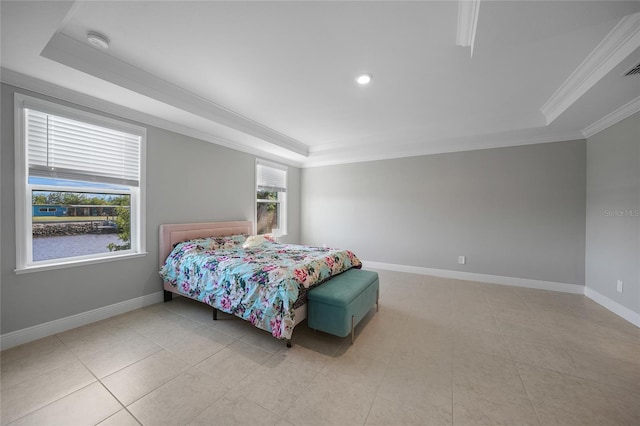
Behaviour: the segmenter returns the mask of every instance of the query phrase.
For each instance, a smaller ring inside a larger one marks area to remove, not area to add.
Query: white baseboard
[[[3,350],[39,339],[114,316],[163,301],[163,291],[154,293],[78,314],[12,332],[4,334],[0,336],[0,350]]]
[[[605,296],[589,287],[585,287],[585,296],[589,298],[622,318],[640,328],[640,314],[632,310]]]
[[[388,270],[472,281],[477,281],[497,284],[564,292],[576,294],[583,294],[612,312],[640,328],[640,314],[606,297],[591,288],[579,285],[518,278],[439,269],[375,262],[363,261],[363,265],[368,268]],[[74,315],[24,329],[0,335],[0,350],[3,350],[75,328],[163,301],[163,291],[155,293]]]
[[[375,262],[363,261],[363,265],[370,268],[412,273],[435,276],[439,277],[482,282],[496,284],[547,290],[576,294],[584,294],[584,286],[580,285],[511,277],[466,272],[422,267],[394,264]]]
[[[412,266],[375,262],[363,261],[364,267],[378,269],[411,273],[463,280],[484,282],[488,283],[555,291],[576,294],[583,294],[615,314],[638,327],[640,327],[640,314],[610,299],[596,291],[588,287],[579,285],[511,277],[499,276],[484,274]]]

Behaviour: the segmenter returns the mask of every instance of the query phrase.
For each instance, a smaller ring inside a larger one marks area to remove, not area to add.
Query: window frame
[[[13,272],[19,273],[32,272],[106,262],[129,258],[146,256],[146,128],[83,110],[15,92],[14,99],[15,164],[15,195],[16,267]],[[62,116],[94,125],[115,129],[140,136],[139,182],[137,187],[128,184],[128,190],[74,186],[51,186],[29,183],[27,124],[25,109],[30,108],[50,114]],[[32,232],[33,216],[32,191],[44,189],[65,192],[76,192],[130,194],[131,204],[131,249],[127,250],[46,260],[33,262]]]
[[[288,167],[282,164],[257,158],[256,158],[254,170],[255,174],[254,183],[255,187],[254,196],[254,226],[253,233],[257,235],[258,227],[258,209],[257,207],[258,203],[276,203],[280,205],[278,210],[279,216],[277,219],[279,227],[277,235],[273,234],[277,238],[288,235],[287,210],[288,210],[287,195],[286,190],[285,192],[277,191],[278,196],[277,200],[271,200],[259,199],[257,195],[259,191],[258,188],[258,166],[260,165],[281,170],[285,172],[285,178],[286,188],[288,191]]]

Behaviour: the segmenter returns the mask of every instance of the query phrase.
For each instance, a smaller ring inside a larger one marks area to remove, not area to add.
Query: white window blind
[[[257,177],[256,176],[257,186],[259,191],[280,192],[286,192],[287,182],[287,171],[286,167],[258,160],[256,169]]]
[[[139,186],[140,178],[140,162],[141,136],[91,124],[31,109],[25,109],[27,121],[28,168],[30,176],[52,177],[56,178],[122,184],[130,186]]]

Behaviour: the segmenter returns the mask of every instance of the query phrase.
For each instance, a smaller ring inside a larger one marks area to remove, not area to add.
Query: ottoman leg
[[[355,320],[355,316],[352,316],[351,323],[351,344],[355,343],[354,342]]]

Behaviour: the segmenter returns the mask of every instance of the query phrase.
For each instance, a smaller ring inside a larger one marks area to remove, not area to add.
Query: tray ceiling
[[[482,1],[376,2],[185,2],[171,1],[1,2],[2,81],[206,140],[303,167],[434,153],[584,138],[640,109],[640,75],[623,76],[640,61],[640,3],[633,1]],[[109,37],[109,49],[100,50],[87,42],[87,32],[96,31]],[[364,72],[374,75],[368,86],[355,84],[355,76]]]

